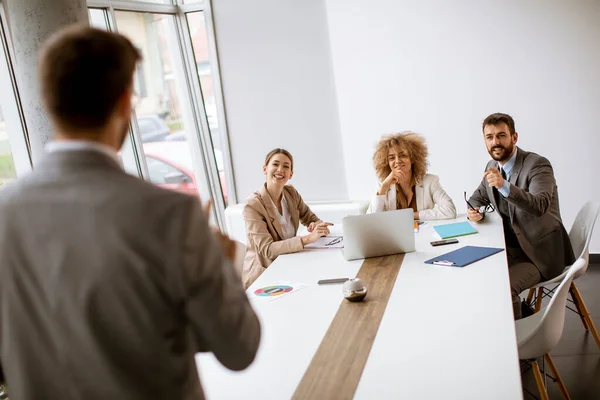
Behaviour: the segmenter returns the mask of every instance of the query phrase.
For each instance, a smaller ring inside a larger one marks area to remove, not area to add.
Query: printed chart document
[[[285,296],[286,295],[297,291],[308,286],[307,284],[297,282],[285,281],[276,281],[271,285],[267,286],[254,290],[254,297],[255,301],[262,301],[267,302],[272,301]]]
[[[305,248],[321,249],[334,248],[344,248],[343,237],[341,236],[327,236],[319,238],[316,242],[306,245]]]

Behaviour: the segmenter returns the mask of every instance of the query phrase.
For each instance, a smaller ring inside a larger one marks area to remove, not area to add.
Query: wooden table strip
[[[313,358],[294,394],[293,399],[352,399],[371,349],[405,254],[395,255],[366,259],[356,276],[366,283],[368,291],[365,301],[354,303],[343,300],[331,324]]]

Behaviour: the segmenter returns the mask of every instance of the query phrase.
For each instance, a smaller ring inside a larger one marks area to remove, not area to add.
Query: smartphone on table
[[[350,278],[336,278],[334,279],[326,279],[320,280],[316,283],[320,285],[332,284],[336,284],[343,283],[349,279]]]
[[[451,239],[447,239],[435,241],[430,242],[431,245],[433,246],[437,246],[451,244],[458,243],[458,240],[453,238]]]

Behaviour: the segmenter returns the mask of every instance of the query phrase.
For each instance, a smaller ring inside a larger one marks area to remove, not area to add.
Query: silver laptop
[[[346,260],[351,260],[410,252],[415,251],[414,222],[414,214],[412,209],[404,209],[363,215],[346,216],[343,220],[344,256]]]

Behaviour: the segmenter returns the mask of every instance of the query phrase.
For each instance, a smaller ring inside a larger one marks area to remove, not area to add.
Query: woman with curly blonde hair
[[[371,202],[368,212],[377,212],[412,208],[414,213],[414,219],[422,220],[449,219],[457,217],[453,201],[442,188],[436,175],[427,174],[428,156],[428,150],[423,137],[413,132],[403,132],[384,136],[377,145],[373,158],[375,168],[379,181],[378,189]]]

